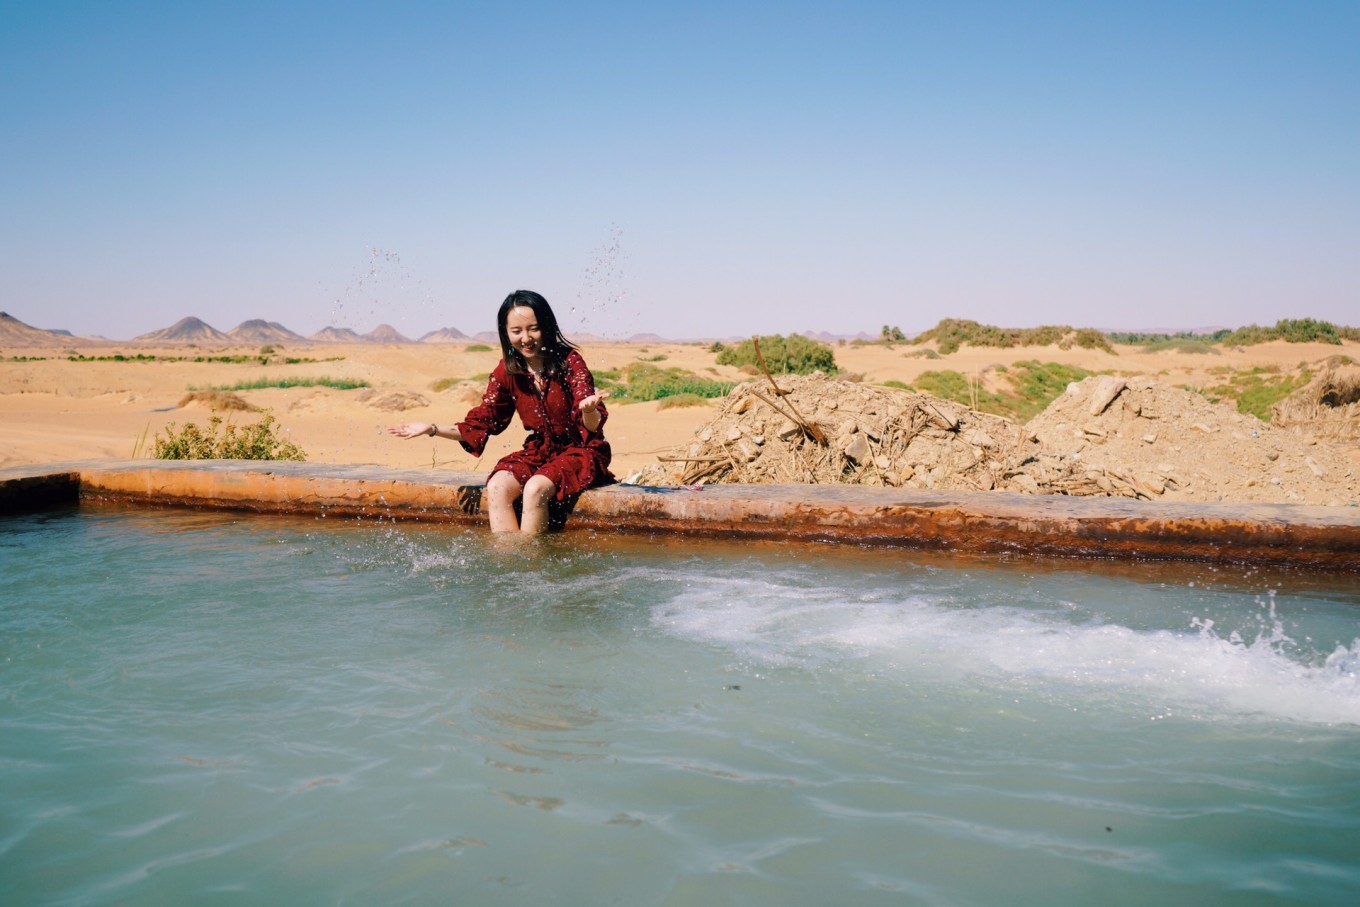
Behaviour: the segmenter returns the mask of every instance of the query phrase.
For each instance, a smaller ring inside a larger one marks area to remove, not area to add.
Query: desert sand
[[[521,444],[524,434],[517,421],[478,460],[453,442],[432,439],[400,440],[385,433],[387,426],[413,420],[452,424],[479,398],[485,377],[498,360],[497,351],[477,350],[470,340],[453,343],[299,343],[276,347],[276,356],[315,360],[293,364],[166,361],[167,357],[254,355],[259,346],[156,345],[128,342],[90,342],[72,338],[68,346],[0,348],[0,467],[84,459],[150,456],[154,438],[173,424],[206,423],[212,412],[198,404],[178,405],[190,391],[264,378],[317,377],[366,380],[368,389],[340,390],[322,387],[238,391],[250,405],[273,413],[286,437],[301,447],[311,462],[443,468],[485,473],[502,453]],[[979,377],[985,383],[996,367],[1030,359],[1151,377],[1171,386],[1207,387],[1221,382],[1214,370],[1295,369],[1302,363],[1320,363],[1339,354],[1360,360],[1360,345],[1296,344],[1275,342],[1207,354],[1141,351],[1139,347],[1117,347],[1115,352],[1051,346],[1007,349],[965,347],[951,354],[929,359],[913,344],[833,344],[838,366],[867,383],[911,382],[927,369],[950,369]],[[684,447],[713,412],[712,406],[661,409],[657,403],[612,403],[606,433],[614,450],[614,472],[622,479]],[[657,341],[648,343],[598,342],[583,344],[583,353],[593,370],[620,369],[639,360],[737,381],[749,378],[733,367],[719,366],[706,344]],[[158,356],[157,361],[70,361],[70,355],[105,356]],[[257,420],[255,413],[225,414],[237,422]],[[467,379],[441,390],[433,390],[442,379]]]

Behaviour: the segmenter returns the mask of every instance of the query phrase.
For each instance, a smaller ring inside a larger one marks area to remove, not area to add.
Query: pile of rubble
[[[1148,378],[1131,379],[1100,375],[1073,385],[1026,425],[1031,456],[1039,466],[1056,466],[1071,476],[1081,475],[1097,484],[1099,491],[1071,491],[1067,493],[1109,493],[1101,480],[1132,485],[1136,496],[1205,501],[1228,500],[1342,505],[1360,502],[1360,464],[1331,443],[1268,425],[1226,403],[1214,404],[1196,392],[1162,385]]]
[[[1211,403],[1200,394],[1142,379],[1096,376],[1074,385],[1025,426],[925,394],[814,376],[780,376],[777,387],[763,379],[739,385],[721,403],[716,414],[697,431],[689,446],[634,479],[647,484],[770,483],[846,483],[935,490],[998,490],[1040,494],[1099,495],[1151,499],[1265,501],[1342,505],[1360,502],[1360,462],[1327,442],[1265,424],[1228,406]]]
[[[663,460],[680,467],[669,475],[680,484],[729,483],[846,483],[885,486],[975,490],[994,488],[1009,450],[1018,440],[1017,427],[1011,421],[925,394],[835,380],[816,374],[809,376],[780,376],[778,392],[771,384],[743,383],[724,398],[716,415],[699,429],[685,454]]]

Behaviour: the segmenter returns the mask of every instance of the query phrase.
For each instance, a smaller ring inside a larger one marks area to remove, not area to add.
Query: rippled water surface
[[[474,530],[154,511],[87,509],[0,520],[0,890],[5,904],[930,904],[934,905],[1359,904],[1360,893],[1360,591],[1353,577],[1172,566],[959,558],[887,551],[604,537],[581,531],[517,544]]]

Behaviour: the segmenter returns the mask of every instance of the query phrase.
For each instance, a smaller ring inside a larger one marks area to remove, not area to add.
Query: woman
[[[521,289],[506,297],[496,316],[503,358],[491,375],[483,400],[452,428],[441,428],[430,423],[412,422],[390,428],[388,432],[403,438],[432,436],[458,440],[469,453],[480,457],[489,437],[505,430],[516,411],[529,434],[522,449],[503,457],[493,469],[486,486],[491,530],[498,532],[517,531],[537,533],[547,529],[550,501],[563,501],[587,489],[615,481],[608,468],[612,452],[601,431],[608,414],[603,402],[609,393],[596,391],[591,373],[576,347],[564,338],[547,300],[538,293]],[[522,498],[522,520],[517,523],[513,505]]]

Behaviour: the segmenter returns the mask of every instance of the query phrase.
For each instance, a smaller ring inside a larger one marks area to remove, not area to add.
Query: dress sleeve
[[[498,434],[508,426],[516,410],[514,388],[502,362],[492,372],[482,401],[467,413],[464,420],[456,424],[461,437],[460,443],[471,455],[480,456],[490,436]]]
[[[609,414],[603,401],[597,405],[601,420],[595,431],[591,432],[586,428],[578,408],[580,401],[596,393],[593,376],[580,353],[573,350],[564,360],[566,383],[570,391],[575,423],[579,428],[582,442],[587,442],[593,437],[601,437],[604,426]]]

